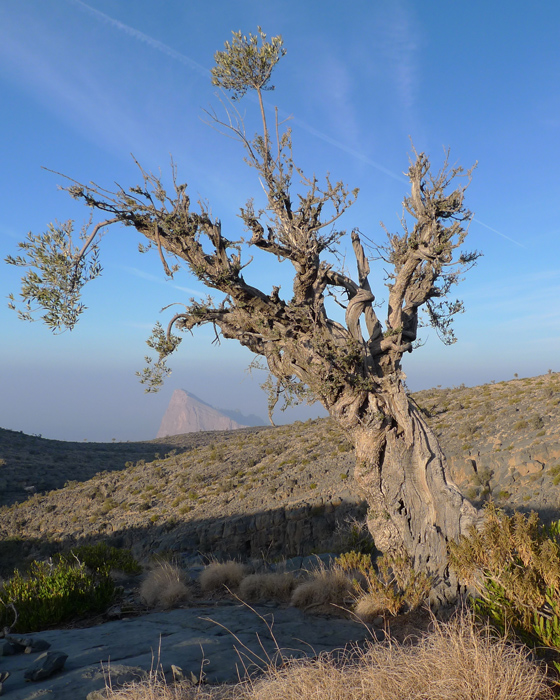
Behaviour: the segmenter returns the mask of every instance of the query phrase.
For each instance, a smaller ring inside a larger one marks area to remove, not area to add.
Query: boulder
[[[31,667],[26,670],[24,674],[25,679],[31,681],[40,681],[48,678],[55,673],[62,670],[67,659],[68,655],[62,652],[52,651],[48,651],[39,655]]]

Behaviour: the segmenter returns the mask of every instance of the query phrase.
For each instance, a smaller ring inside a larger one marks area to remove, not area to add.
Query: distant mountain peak
[[[239,411],[223,410],[217,409],[188,391],[181,389],[177,389],[173,393],[157,434],[157,438],[192,432],[220,430],[234,430],[250,426],[263,425],[263,421],[255,415],[245,416]]]

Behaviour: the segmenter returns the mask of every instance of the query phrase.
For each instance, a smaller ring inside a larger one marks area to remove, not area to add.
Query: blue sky
[[[451,159],[467,167],[478,161],[466,203],[475,214],[466,247],[485,253],[458,290],[467,310],[456,322],[457,344],[447,348],[427,329],[422,335],[427,344],[405,359],[411,389],[481,383],[560,370],[560,240],[558,166],[560,151],[560,4],[547,2],[491,3],[473,0],[468,4],[444,1],[372,0],[349,3],[251,0],[198,2],[137,0],[2,0],[0,7],[1,174],[0,257],[17,253],[17,243],[30,231],[41,233],[52,220],[83,222],[88,212],[56,188],[64,179],[42,169],[42,165],[86,183],[131,186],[140,180],[131,153],[149,170],[159,171],[169,183],[170,153],[176,161],[180,180],[188,183],[192,199],[206,199],[231,239],[244,235],[238,209],[261,189],[253,171],[245,166],[239,145],[205,124],[202,109],[221,108],[209,78],[213,55],[236,30],[282,34],[287,53],[274,74],[275,91],[267,94],[269,115],[277,104],[282,116],[292,116],[295,161],[309,173],[326,174],[361,189],[358,201],[340,224],[349,231],[356,226],[371,239],[383,241],[381,219],[390,230],[398,230],[411,141],[440,165],[444,147],[451,147]],[[114,229],[102,241],[103,276],[85,289],[86,314],[73,332],[54,337],[41,323],[23,324],[3,301],[0,307],[0,426],[65,440],[134,440],[154,437],[173,389],[183,387],[215,406],[266,415],[266,400],[258,385],[263,378],[246,373],[253,356],[230,340],[216,348],[210,327],[186,338],[172,364],[174,372],[159,395],[146,395],[135,376],[147,351],[145,341],[163,306],[206,291],[185,272],[166,282],[156,256],[137,254],[138,235],[128,229]],[[288,290],[289,270],[257,255],[245,278],[267,290],[278,281]],[[2,264],[0,298],[19,289],[18,269]],[[317,406],[276,416],[281,423],[318,414]],[[372,282],[378,300],[384,299],[383,270],[375,267]],[[239,104],[251,125],[257,104],[249,97]],[[340,246],[352,265],[347,239]]]

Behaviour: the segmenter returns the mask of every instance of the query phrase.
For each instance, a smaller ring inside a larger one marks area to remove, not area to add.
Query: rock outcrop
[[[235,412],[236,421],[231,417],[232,412],[225,413],[213,407],[186,391],[178,389],[174,391],[167,409],[162,420],[157,436],[159,438],[193,432],[223,430],[236,430],[244,427],[256,425],[254,416],[245,417],[239,412]]]

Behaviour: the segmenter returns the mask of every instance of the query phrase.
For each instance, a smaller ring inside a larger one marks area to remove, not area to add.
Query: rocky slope
[[[23,554],[33,557],[82,539],[110,538],[133,549],[139,557],[168,550],[187,550],[252,556],[308,553],[312,549],[326,551],[340,544],[340,538],[357,535],[351,528],[344,533],[344,522],[363,515],[364,506],[352,483],[353,456],[351,447],[336,425],[327,418],[274,428],[246,428],[231,432],[193,433],[148,442],[95,445],[49,441],[7,431],[0,431],[0,482],[9,485],[18,479],[42,490],[48,486],[59,489],[36,495],[0,511],[0,553],[5,568]],[[413,395],[440,439],[449,463],[451,477],[468,497],[480,504],[491,497],[506,508],[535,509],[547,518],[559,518],[560,497],[560,374],[553,374],[472,388],[436,389]]]
[[[34,495],[25,501],[0,511],[0,555],[4,568],[23,552],[30,557],[40,556],[81,539],[109,538],[119,545],[130,547],[139,558],[169,550],[186,550],[252,556],[308,553],[320,543],[323,551],[332,549],[337,535],[337,525],[350,515],[363,515],[360,497],[350,489],[353,459],[350,445],[331,421],[320,420],[275,428],[248,428],[232,432],[196,433],[153,441],[169,451],[148,464],[143,458],[132,465],[105,471],[83,481],[70,481],[61,489]],[[79,478],[79,470],[74,468],[73,475]]]
[[[491,497],[504,507],[527,510],[536,509],[545,517],[560,518],[560,494],[560,373],[550,373],[543,376],[488,384],[472,388],[441,389],[419,392],[413,396],[423,410],[442,445],[454,480],[468,498],[479,503]]]

